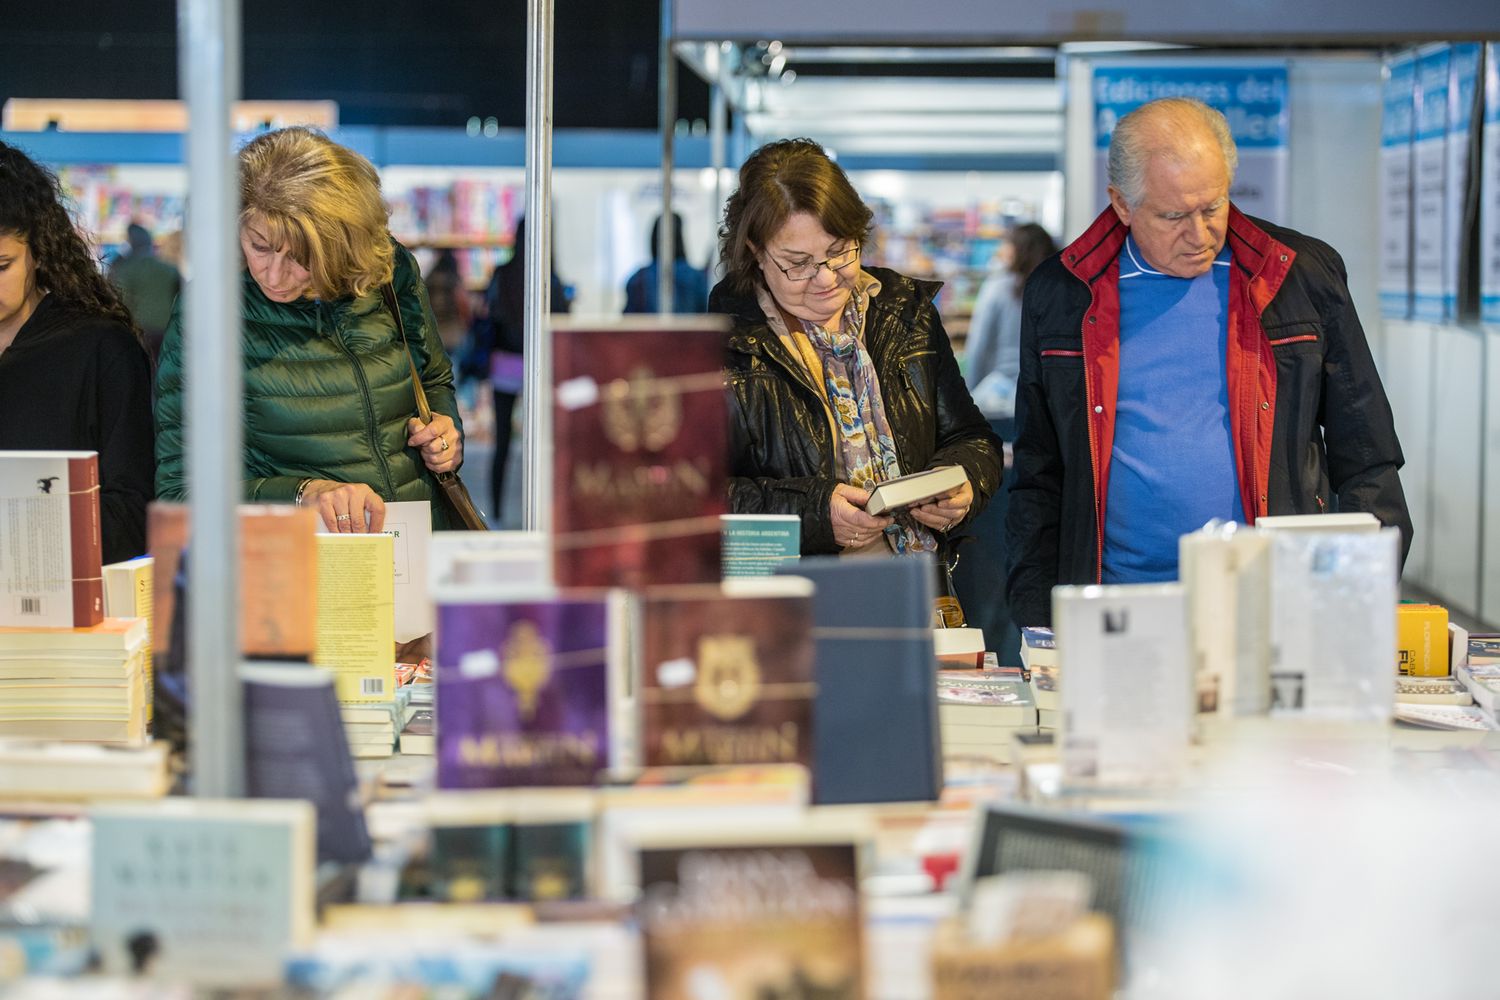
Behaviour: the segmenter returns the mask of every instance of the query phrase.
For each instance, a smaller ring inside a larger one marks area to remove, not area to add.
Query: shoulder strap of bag
[[[424,425],[431,422],[432,416],[423,385],[405,333],[404,323],[392,282],[387,282],[381,286],[381,294],[385,305],[392,315],[410,366],[415,399],[419,418]]]

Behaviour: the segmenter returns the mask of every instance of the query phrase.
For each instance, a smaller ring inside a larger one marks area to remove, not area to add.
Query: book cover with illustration
[[[0,546],[0,625],[30,628],[76,628],[94,626],[104,619],[98,453],[90,451],[0,451],[0,538],[6,543]]]
[[[598,772],[608,766],[609,728],[606,603],[602,600],[563,599],[538,601],[440,604],[438,608],[436,696],[438,783],[443,789],[592,784]]]
[[[643,596],[642,760],[646,767],[794,763],[811,766],[813,702],[816,693],[811,582],[796,577],[774,577],[721,587],[660,588]]]
[[[855,846],[847,844],[777,844],[642,850],[640,855],[641,893],[638,913],[642,930],[647,1000],[694,1000],[705,997],[739,1000],[792,997],[826,1000],[861,1000],[865,998],[863,932]]]
[[[602,587],[715,582],[721,578],[720,515],[727,512],[728,428],[722,367],[726,327],[720,319],[705,316],[679,319],[652,317],[589,325],[560,323],[554,328],[554,368],[553,555],[555,580],[560,587]]]

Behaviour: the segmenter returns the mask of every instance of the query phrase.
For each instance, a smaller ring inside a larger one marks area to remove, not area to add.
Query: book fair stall
[[[104,564],[95,452],[0,452],[0,995],[22,997],[243,996],[509,998],[513,1000],[939,1000],[1486,996],[1500,912],[1490,870],[1472,847],[1500,822],[1500,634],[1463,627],[1481,603],[1403,602],[1401,531],[1357,512],[1213,522],[1180,537],[1177,582],[1054,588],[1051,627],[1022,628],[1018,666],[996,655],[1000,637],[966,624],[946,570],[926,555],[881,559],[802,556],[798,517],[730,513],[724,317],[549,318],[545,269],[534,262],[527,276],[523,526],[518,530],[432,531],[428,502],[388,502],[382,531],[336,534],[296,503],[241,503],[241,389],[233,349],[190,351],[187,454],[193,504],[151,503],[145,556]],[[236,213],[230,170],[233,4],[184,2],[184,67],[191,114],[188,314],[238,343]],[[551,203],[550,2],[532,0],[525,200]],[[678,0],[662,44],[764,35],[761,10]],[[883,483],[875,506],[897,510],[952,488],[950,466]],[[1149,4],[1110,26],[1179,41],[1206,30]],[[1497,46],[1488,43],[1475,117],[1495,128]],[[1032,11],[999,37],[1056,38]],[[526,231],[528,261],[549,260],[549,225]],[[1399,19],[1367,29],[1381,41],[1411,32]],[[1286,150],[1269,150],[1266,177],[1288,172]],[[1475,226],[1500,217],[1492,191]]]

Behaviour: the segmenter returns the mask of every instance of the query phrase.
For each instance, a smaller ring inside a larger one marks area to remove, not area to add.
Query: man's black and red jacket
[[[1243,507],[1248,521],[1265,515],[1366,511],[1402,531],[1403,561],[1413,530],[1398,475],[1403,459],[1386,396],[1349,294],[1343,259],[1324,242],[1245,216],[1231,205],[1227,242],[1232,253],[1226,371],[1232,436]],[[1014,621],[1023,626],[1050,624],[1053,585],[1099,583],[1119,375],[1119,258],[1128,230],[1108,208],[1083,236],[1037,268],[1026,284],[1023,305],[1014,482],[1010,494],[1007,530],[1009,552],[1008,599]]]

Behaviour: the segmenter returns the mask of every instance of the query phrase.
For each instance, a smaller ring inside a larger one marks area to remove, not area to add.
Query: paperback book
[[[102,553],[97,452],[87,451],[0,451],[0,522],[4,544],[0,546],[0,626],[62,628],[88,627],[103,619]]]

